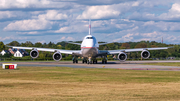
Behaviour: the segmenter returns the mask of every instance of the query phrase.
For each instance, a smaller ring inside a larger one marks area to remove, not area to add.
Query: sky
[[[88,34],[89,30],[89,19],[91,19],[92,35],[95,36],[98,41],[109,42],[125,42],[152,41],[161,42],[163,36],[163,42],[167,44],[180,44],[180,0],[0,0],[0,41],[2,41],[6,44],[14,41],[23,42],[30,41],[33,43],[39,42],[44,43],[49,43],[50,41],[55,43],[63,41],[82,41],[84,37]]]

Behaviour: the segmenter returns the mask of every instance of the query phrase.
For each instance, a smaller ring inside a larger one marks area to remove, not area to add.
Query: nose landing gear
[[[91,60],[93,59],[90,57],[87,58],[89,59],[83,59],[82,61],[83,65],[84,63],[91,64],[97,64],[97,60],[95,59]]]

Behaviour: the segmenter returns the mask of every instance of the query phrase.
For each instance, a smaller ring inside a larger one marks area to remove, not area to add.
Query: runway
[[[180,71],[180,67],[172,66],[165,66],[149,65],[143,65],[143,63],[151,63],[164,62],[168,63],[166,62],[180,62],[179,60],[172,60],[168,61],[164,60],[166,61],[128,61],[124,62],[116,61],[110,61],[106,64],[101,64],[100,60],[98,63],[99,64],[82,64],[82,63],[80,60],[78,64],[73,64],[72,61],[61,61],[57,62],[53,61],[49,62],[48,61],[42,62],[35,62],[37,61],[33,62],[34,61],[30,62],[11,62],[12,63],[14,63],[18,65],[19,66],[31,66],[35,67],[39,66],[56,67],[64,67],[81,68],[110,68],[119,69],[136,70],[161,70]],[[4,63],[10,63],[10,62],[0,62],[0,66],[1,65]]]

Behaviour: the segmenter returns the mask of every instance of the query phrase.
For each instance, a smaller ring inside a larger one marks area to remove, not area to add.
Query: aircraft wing
[[[64,41],[67,43],[78,45],[81,45],[81,43],[76,43]]]
[[[99,45],[104,45],[112,43],[116,43],[114,42],[110,42],[108,43],[99,43]]]
[[[69,50],[55,49],[44,48],[30,47],[25,47],[11,46],[7,46],[10,47],[17,49],[24,49],[31,50],[35,49],[39,51],[46,51],[51,52],[55,52],[59,51],[60,53],[69,54],[81,54],[81,50]]]
[[[128,49],[114,50],[109,50],[107,51],[109,55],[110,54],[117,54],[121,52],[136,52],[146,50],[162,50],[170,48],[174,48],[172,47],[158,47],[156,48],[142,48],[132,49]]]

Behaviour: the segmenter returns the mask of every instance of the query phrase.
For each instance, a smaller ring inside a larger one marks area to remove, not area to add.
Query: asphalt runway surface
[[[39,62],[34,61],[36,62],[31,61],[33,62],[0,62],[0,66],[1,65],[4,63],[13,63],[18,65],[19,66],[26,66],[39,67],[37,66],[42,67],[42,66],[51,67],[64,67],[81,68],[110,68],[119,69],[136,70],[161,70],[176,71],[180,71],[180,67],[174,66],[165,66],[149,65],[143,65],[143,63],[149,63],[166,62],[180,62],[179,60],[167,60],[163,61],[127,61],[123,62],[117,61],[108,61],[108,63],[106,64],[102,64],[99,60],[98,64],[82,64],[82,63],[80,60],[78,64],[73,64],[72,61],[63,61],[55,62],[57,61],[52,62],[54,61],[48,62],[49,61]]]

